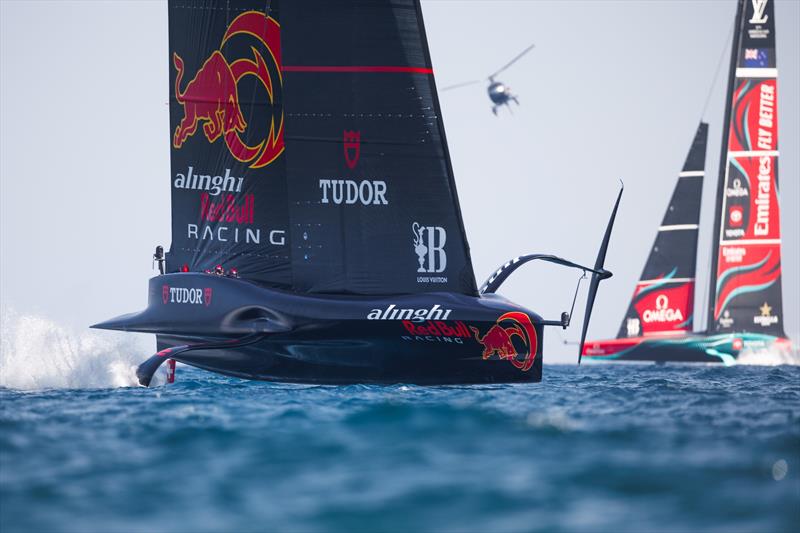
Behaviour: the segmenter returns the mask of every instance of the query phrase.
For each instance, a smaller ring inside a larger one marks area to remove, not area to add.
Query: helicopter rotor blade
[[[488,77],[489,80],[491,80],[502,72],[508,68],[526,54],[536,45],[532,44],[525,49],[505,65],[495,72]]]
[[[482,82],[484,80],[473,80],[469,81],[463,82],[460,83],[444,87],[438,90],[441,92],[450,90]]]

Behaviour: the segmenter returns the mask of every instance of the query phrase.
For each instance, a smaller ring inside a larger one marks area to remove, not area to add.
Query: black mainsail
[[[712,269],[708,326],[709,333],[726,333],[748,331],[784,337],[781,288],[781,245],[778,194],[778,159],[777,80],[774,2],[770,0],[740,0],[737,15],[726,106],[719,180],[716,198],[715,225],[712,248]]]
[[[264,1],[221,7],[212,2],[179,1],[169,3],[171,178],[172,190],[172,245],[167,257],[168,271],[204,271],[221,264],[237,269],[242,277],[282,287],[291,287],[291,249],[289,237],[288,187],[284,149],[284,119],[279,22],[264,12]]]
[[[216,264],[236,268],[242,278],[299,292],[378,295],[444,291],[475,295],[477,291],[455,187],[418,0],[400,0],[391,2],[277,1],[198,2],[170,1],[171,100],[173,240],[167,259],[169,272],[212,270]]]
[[[698,233],[708,131],[708,124],[701,122],[698,128],[658,231],[657,235],[619,331],[617,338],[646,336],[653,334],[680,334],[692,331],[694,318],[695,275],[697,252]]]

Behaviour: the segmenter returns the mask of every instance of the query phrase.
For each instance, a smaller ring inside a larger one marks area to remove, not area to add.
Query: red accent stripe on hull
[[[641,343],[646,338],[642,337],[634,337],[630,338],[625,338],[596,341],[586,341],[582,355],[585,357],[600,357],[613,355],[631,348]]]
[[[433,68],[394,66],[291,66],[285,65],[280,69],[284,72],[318,72],[341,73],[406,73],[433,74]]]

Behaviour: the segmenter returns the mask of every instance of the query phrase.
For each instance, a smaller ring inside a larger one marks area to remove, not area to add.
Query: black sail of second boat
[[[619,330],[618,338],[646,336],[653,334],[678,334],[692,331],[698,233],[708,131],[708,124],[700,122],[688,155],[680,173],[667,209],[637,286]]]
[[[169,3],[170,33],[173,241],[168,258],[168,271],[201,271],[219,265],[236,268],[243,278],[299,292],[345,294],[402,294],[438,291],[477,294],[419,7],[418,0],[351,2],[312,0],[301,2],[234,1],[221,5],[183,0]]]

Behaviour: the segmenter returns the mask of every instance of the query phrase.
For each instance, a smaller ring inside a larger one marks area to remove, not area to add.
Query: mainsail
[[[477,293],[442,122],[418,0],[339,2],[329,0],[196,2],[181,0],[169,4],[172,161],[173,243],[167,259],[169,271],[235,267],[243,278],[300,292],[347,294],[394,294],[439,291]]]
[[[646,336],[653,334],[670,334],[691,332],[693,327],[693,308],[698,232],[708,130],[708,124],[700,122],[688,155],[679,176],[670,201],[618,334],[618,338]]]
[[[214,268],[218,264],[237,269],[242,277],[284,287],[291,286],[291,251],[289,235],[289,211],[284,139],[284,121],[280,26],[276,18],[266,14],[263,1],[237,5],[180,0],[169,3],[171,183],[172,187],[172,244],[167,260],[168,271],[201,271]]]
[[[781,286],[781,247],[778,185],[777,77],[774,2],[770,0],[740,0],[737,15],[727,99],[712,251],[712,269],[708,331],[723,333],[749,331],[783,337]]]

